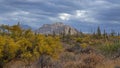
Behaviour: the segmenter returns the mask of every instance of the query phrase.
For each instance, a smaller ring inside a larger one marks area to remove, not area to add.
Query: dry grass
[[[118,58],[119,59],[109,60],[111,59],[105,60],[104,61],[103,63],[96,66],[96,68],[120,68],[120,59]]]
[[[52,63],[51,61],[50,66],[47,67],[52,68],[120,68],[119,65],[120,67],[120,58],[114,59],[109,59],[100,54],[98,54],[94,52],[90,53],[91,54],[85,53],[81,54],[77,54],[69,52],[64,52],[59,59],[54,61],[52,59]],[[7,67],[5,68],[18,68],[18,67],[24,68],[24,66],[22,67],[22,65],[19,65],[23,62],[19,61],[15,61],[10,63],[9,63]],[[30,67],[33,68],[39,68],[37,67],[39,66],[35,67],[37,66],[34,64]],[[8,67],[9,66],[11,67]]]
[[[63,68],[120,68],[120,59],[119,58],[117,59],[108,59],[104,57],[105,56],[98,54],[93,53],[89,54],[84,54],[78,55],[74,55],[75,60],[73,62],[72,60],[67,62],[65,62],[65,65],[64,63]]]

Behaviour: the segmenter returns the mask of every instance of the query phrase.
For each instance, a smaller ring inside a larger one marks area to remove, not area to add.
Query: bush
[[[100,47],[100,51],[105,55],[110,57],[111,56],[117,54],[119,54],[120,46],[120,42],[115,42],[117,43],[109,44],[105,44]]]

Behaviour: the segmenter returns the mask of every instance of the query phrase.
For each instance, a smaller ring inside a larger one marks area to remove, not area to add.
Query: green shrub
[[[107,56],[113,56],[115,54],[119,53],[120,47],[120,42],[115,42],[117,43],[109,44],[105,44],[100,47],[100,52],[101,50],[103,54]]]

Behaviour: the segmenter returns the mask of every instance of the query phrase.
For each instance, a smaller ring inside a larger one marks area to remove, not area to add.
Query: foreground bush
[[[3,68],[4,65],[14,59],[19,59],[25,63],[27,65],[25,66],[30,66],[31,62],[38,60],[39,60],[40,64],[40,66],[41,68],[45,67],[44,62],[46,62],[45,58],[47,56],[49,56],[51,58],[58,58],[58,53],[59,55],[62,50],[62,48],[61,43],[59,37],[45,36],[46,35],[34,34],[35,33],[30,30],[31,29],[25,30],[23,29],[18,25],[11,26],[3,25],[2,26],[0,29],[0,68]],[[44,57],[42,56],[46,56]]]
[[[117,43],[107,44],[107,43],[103,45],[100,47],[100,51],[105,55],[111,57],[119,57],[120,53],[119,50],[120,52],[120,42],[115,42]]]

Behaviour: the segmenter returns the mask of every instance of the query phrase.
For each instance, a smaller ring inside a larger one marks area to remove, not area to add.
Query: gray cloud
[[[73,25],[75,27],[79,29],[85,29],[87,27],[88,29],[94,26],[96,26],[95,27],[99,25],[102,26],[106,26],[106,28],[113,28],[113,26],[120,25],[120,1],[118,0],[63,0],[65,1],[59,0],[0,0],[0,21],[1,19],[0,23],[9,24],[14,24],[19,21],[20,21],[24,24],[27,24],[31,26],[38,27],[40,27],[38,26],[45,23],[49,23],[58,21],[65,22],[67,24]],[[92,26],[87,26],[90,25]],[[9,23],[10,22],[12,23]],[[82,27],[79,27],[80,26]],[[87,32],[87,29],[86,30]]]

